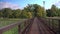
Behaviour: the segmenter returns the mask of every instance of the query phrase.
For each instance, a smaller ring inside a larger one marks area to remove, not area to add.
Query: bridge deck
[[[37,18],[35,18],[33,23],[31,27],[30,26],[30,30],[28,34],[56,34],[53,32],[46,26],[41,22],[39,22],[41,21],[37,19]]]
[[[35,18],[31,28],[29,34],[39,34],[39,31],[36,19],[38,18]]]

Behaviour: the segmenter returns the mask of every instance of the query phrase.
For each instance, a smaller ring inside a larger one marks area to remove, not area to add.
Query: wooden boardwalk
[[[33,23],[30,29],[30,30],[29,34],[39,34],[39,30],[38,25],[36,19],[38,18],[35,18]]]
[[[4,27],[0,28],[0,34],[4,34],[2,33],[11,29],[16,26],[18,26],[18,34],[56,34],[53,30],[49,29],[49,27],[44,23],[46,23],[45,20],[44,20],[40,18],[34,17],[36,18],[29,19],[25,21],[24,22],[24,29],[22,31],[21,26],[22,22],[14,23],[10,25],[8,25]],[[60,32],[58,33],[59,34],[60,34]]]
[[[30,30],[28,34],[56,34],[53,32],[46,26],[39,20],[37,19],[39,18],[35,18],[33,23],[31,27],[30,26]]]

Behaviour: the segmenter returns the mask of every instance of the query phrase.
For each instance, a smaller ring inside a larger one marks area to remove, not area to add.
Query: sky
[[[43,6],[43,1],[45,1],[45,9],[50,9],[53,3],[54,4],[59,8],[60,8],[60,0],[0,0],[0,9],[5,8],[18,9],[22,9],[28,5],[29,4],[37,4],[41,6]]]

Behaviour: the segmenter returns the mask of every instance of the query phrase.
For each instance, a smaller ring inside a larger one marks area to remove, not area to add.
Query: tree
[[[52,5],[51,9],[52,13],[51,12],[52,18],[54,16],[58,16],[57,9],[55,5]]]
[[[38,16],[42,17],[47,14],[44,14],[44,8],[39,5],[35,4],[28,4],[27,8],[26,6],[27,11],[28,11],[34,14],[31,14],[35,17]]]
[[[60,8],[57,8],[58,17],[60,17]]]
[[[47,14],[44,13],[44,8],[39,5],[35,4],[32,6],[36,9],[34,9],[35,16],[45,17],[43,16]]]
[[[15,9],[17,10],[13,10],[13,17],[16,18],[20,18],[21,12],[23,12],[19,9]]]
[[[29,8],[24,8],[24,10],[22,10],[21,17],[22,18],[32,18],[32,13],[28,10],[27,9]]]
[[[1,10],[3,10],[3,17],[7,17],[8,18],[12,16],[12,10],[9,8],[5,8]]]
[[[6,8],[2,9],[2,12],[0,12],[0,16],[4,15],[2,16],[5,18],[30,18],[39,16],[40,17],[45,17],[43,16],[47,14],[44,13],[44,8],[37,4],[27,4],[29,5],[23,8],[25,9],[21,10],[19,9],[13,10],[9,8]]]
[[[51,9],[47,9],[49,10],[46,10],[47,14],[48,17],[52,17],[51,13],[52,13]]]
[[[3,13],[1,9],[0,12],[0,17],[3,17]]]

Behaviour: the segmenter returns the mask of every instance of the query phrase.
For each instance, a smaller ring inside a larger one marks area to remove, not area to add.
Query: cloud
[[[54,4],[59,8],[60,8],[60,1],[59,1]]]
[[[0,9],[7,8],[16,9],[20,9],[20,8],[17,4],[13,4],[5,2],[0,2]]]

